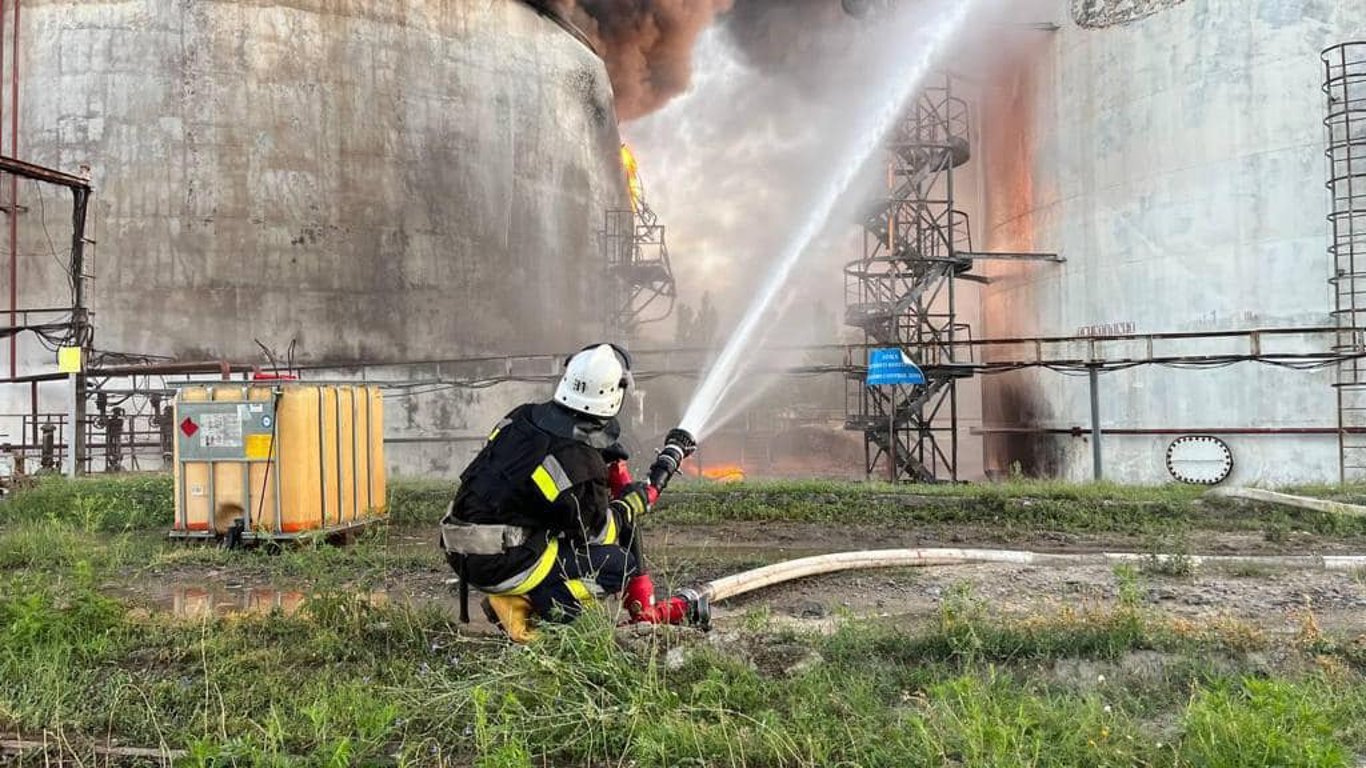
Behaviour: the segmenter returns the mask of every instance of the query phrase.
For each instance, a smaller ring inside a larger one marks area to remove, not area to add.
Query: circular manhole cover
[[[1233,468],[1233,456],[1227,444],[1218,438],[1210,436],[1183,436],[1172,442],[1166,452],[1166,465],[1171,476],[1181,482],[1200,485],[1215,485],[1227,479]]]

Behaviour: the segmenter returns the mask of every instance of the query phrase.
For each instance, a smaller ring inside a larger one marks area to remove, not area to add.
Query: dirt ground
[[[910,624],[932,620],[947,597],[968,595],[988,611],[1008,615],[1041,615],[1069,608],[1104,607],[1118,600],[1118,582],[1108,566],[1034,567],[984,564],[835,574],[773,587],[715,606],[715,624],[720,630],[742,623],[757,612],[774,620],[819,630],[833,625],[838,616],[851,615]],[[770,523],[658,527],[648,532],[646,552],[661,588],[698,586],[712,579],[771,563],[823,553],[865,549],[944,546],[1001,548],[1053,552],[1152,551],[1153,543],[1131,535],[1017,534],[959,526],[906,529],[890,526],[844,526],[837,529],[812,524]],[[1231,617],[1273,634],[1298,632],[1310,615],[1324,631],[1366,632],[1366,574],[1216,566],[1177,576],[1155,572],[1140,574],[1140,589],[1146,603],[1164,613],[1197,621]],[[310,585],[230,567],[206,568],[178,566],[125,583],[107,585],[113,591],[139,599],[153,608],[186,614],[298,608]],[[375,600],[435,603],[454,611],[457,604],[452,576],[434,547],[432,532],[422,527],[391,530],[385,548],[410,564],[386,571],[379,584],[366,585]],[[1189,554],[1357,554],[1350,545],[1303,536],[1268,542],[1261,534],[1193,532],[1180,543]],[[479,611],[475,595],[471,633],[491,632]]]

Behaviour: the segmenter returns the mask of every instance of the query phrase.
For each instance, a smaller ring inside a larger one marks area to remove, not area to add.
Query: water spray
[[[686,410],[680,429],[693,438],[704,439],[716,426],[717,409],[732,388],[741,368],[754,357],[753,348],[763,318],[769,314],[798,264],[809,251],[864,166],[874,156],[944,48],[963,26],[975,3],[970,0],[953,0],[938,4],[933,22],[913,24],[906,18],[882,29],[881,48],[890,56],[909,50],[913,53],[882,67],[884,77],[868,89],[875,101],[860,116],[838,156],[842,158],[836,172],[814,200],[808,215],[783,251],[739,323],[700,384]]]

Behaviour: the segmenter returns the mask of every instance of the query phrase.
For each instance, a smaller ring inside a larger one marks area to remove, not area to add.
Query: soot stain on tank
[[[602,79],[593,72],[585,68],[567,74],[567,83],[569,90],[579,96],[583,105],[587,109],[592,124],[599,129],[605,127],[616,118],[610,106],[611,94],[604,86]]]
[[[987,465],[997,472],[1004,474],[1018,473],[1031,477],[1054,477],[1062,465],[1061,448],[1054,437],[1041,432],[1031,433],[1026,430],[1041,428],[1052,415],[1052,410],[1034,383],[1013,378],[1002,377],[986,404],[987,423],[1006,429],[1017,429],[1022,431],[986,435]]]
[[[1182,4],[1186,0],[1072,0],[1072,18],[1077,25],[1086,28],[1096,29],[1127,24],[1135,22]]]

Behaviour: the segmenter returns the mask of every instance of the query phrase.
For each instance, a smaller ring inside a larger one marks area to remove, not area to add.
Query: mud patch
[[[312,592],[342,589],[392,603],[436,607],[454,614],[458,606],[452,574],[436,550],[429,527],[398,528],[351,551],[318,552],[317,561],[286,569],[275,558],[249,555],[205,563],[194,560],[195,551],[176,547],[149,568],[132,569],[105,590],[152,608],[188,615],[299,610]],[[714,606],[718,632],[739,629],[759,619],[801,630],[825,633],[852,616],[909,627],[935,621],[944,605],[966,588],[990,610],[1007,615],[1049,615],[1067,609],[1114,606],[1122,598],[1115,573],[1106,566],[1022,567],[999,563],[914,569],[862,571],[806,579],[780,585]],[[1001,527],[952,525],[830,525],[785,522],[737,523],[707,525],[661,525],[648,528],[645,552],[661,595],[767,564],[830,552],[904,547],[979,546],[1052,552],[1147,551],[1154,543],[1136,535],[1005,530]],[[1366,615],[1366,574],[1219,566],[1202,568],[1186,579],[1151,572],[1138,575],[1140,601],[1168,615],[1199,622],[1228,616],[1273,633],[1296,633],[1310,614],[1325,628],[1357,629]],[[1269,540],[1258,533],[1191,531],[1181,543],[1187,552],[1205,554],[1355,554],[1362,545],[1309,536]],[[488,633],[475,592],[472,596],[473,634]],[[764,660],[761,665],[776,670],[790,665]]]
[[[1102,566],[1026,567],[996,564],[978,564],[909,570],[853,572],[791,582],[725,602],[713,610],[719,626],[741,622],[754,610],[772,610],[784,625],[827,631],[840,615],[869,618],[910,628],[936,622],[946,602],[968,596],[990,614],[1019,618],[1057,615],[1067,611],[1115,609],[1122,598],[1113,570]],[[1257,578],[1232,578],[1214,570],[1183,579],[1142,575],[1141,603],[1171,617],[1198,623],[1227,620],[1242,622],[1270,635],[1295,635],[1311,619],[1324,629],[1360,632],[1366,611],[1366,586],[1361,575],[1348,573],[1270,571]]]

